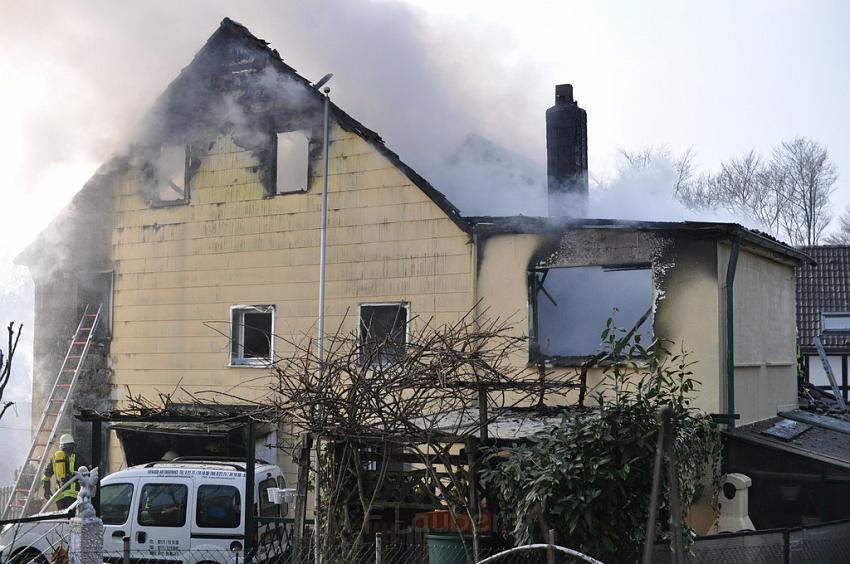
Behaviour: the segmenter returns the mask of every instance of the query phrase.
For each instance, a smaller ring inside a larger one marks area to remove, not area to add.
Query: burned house
[[[36,344],[35,409],[54,377],[85,304],[103,304],[104,314],[95,350],[100,361],[81,379],[95,394],[76,393],[78,407],[126,406],[129,393],[154,398],[165,392],[182,402],[203,391],[221,402],[258,399],[268,393],[268,366],[291,342],[316,332],[323,169],[322,94],[244,27],[226,18],[201,50],[158,99],[129,154],[106,164],[18,260],[30,268],[36,285]],[[696,406],[719,415],[739,415],[741,423],[768,417],[796,403],[794,268],[806,255],[761,234],[733,224],[629,222],[561,217],[467,217],[385,145],[380,136],[331,103],[328,163],[329,205],[326,326],[354,332],[361,326],[404,347],[407,323],[450,323],[476,307],[515,321],[516,333],[531,335],[529,347],[515,362],[548,370],[570,370],[597,353],[600,330],[615,306],[619,325],[631,325],[643,317],[642,334],[666,338],[691,351],[700,384]],[[556,109],[548,127],[551,210],[580,217],[587,194],[586,116],[565,84],[556,90]],[[107,451],[111,470],[129,461],[152,460],[175,448],[182,454],[240,454],[224,427],[201,440],[179,425],[142,440],[135,433],[155,429],[117,428]],[[282,454],[278,460],[294,482],[292,459]],[[261,443],[274,442],[275,429]]]

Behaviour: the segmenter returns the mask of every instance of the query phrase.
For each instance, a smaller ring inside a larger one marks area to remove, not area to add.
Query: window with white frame
[[[850,332],[850,312],[822,312],[822,332],[826,333],[835,332]]]
[[[276,138],[276,174],[275,189],[277,194],[281,194],[306,191],[308,187],[309,153],[309,132],[304,130],[286,132],[278,132]]]
[[[230,364],[235,366],[244,365],[266,365],[272,361],[273,357],[274,315],[274,305],[240,305],[231,307],[231,351]]]
[[[409,306],[405,303],[379,303],[377,304],[361,304],[359,310],[359,337],[361,352],[361,361],[373,366],[389,364],[398,361],[404,354],[407,341],[407,327],[409,316]]]

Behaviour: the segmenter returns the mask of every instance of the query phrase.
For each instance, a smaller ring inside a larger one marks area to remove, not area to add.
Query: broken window
[[[268,305],[260,305],[258,306],[235,306],[231,308],[231,365],[267,365],[273,358],[274,310],[274,306]]]
[[[383,365],[398,361],[404,354],[407,336],[408,309],[407,304],[399,303],[390,304],[364,304],[360,306],[360,313],[359,336],[361,351],[361,362],[368,362],[372,365]]]
[[[532,318],[536,355],[547,358],[591,356],[599,352],[601,333],[616,307],[615,325],[630,330],[643,319],[636,332],[644,343],[648,343],[653,336],[651,315],[653,299],[652,272],[648,264],[604,267],[593,266],[579,267],[560,267],[531,271],[530,278],[533,313]]]
[[[822,332],[850,332],[850,313],[844,312],[822,312]]]
[[[152,200],[156,203],[180,203],[188,201],[188,177],[187,173],[188,153],[188,147],[181,145],[163,145],[160,149],[158,158],[153,163],[155,175],[155,186]]]
[[[309,145],[309,136],[307,131],[297,131],[277,133],[276,166],[276,193],[280,194],[306,191],[308,187]]]

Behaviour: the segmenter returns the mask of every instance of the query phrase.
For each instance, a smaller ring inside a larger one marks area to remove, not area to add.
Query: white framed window
[[[275,309],[274,305],[237,305],[231,307],[231,343],[230,366],[267,366],[274,357],[274,341],[275,321],[274,317]]]
[[[160,147],[159,154],[153,163],[155,175],[155,184],[152,203],[164,205],[186,203],[189,199],[189,191],[187,169],[189,154],[189,148],[184,145],[164,145]]]
[[[363,363],[369,362],[372,366],[390,364],[399,360],[404,354],[408,338],[409,304],[402,302],[359,304],[359,323],[358,336],[360,347],[360,358]]]
[[[822,312],[821,328],[823,333],[838,332],[850,332],[850,312]]]
[[[305,130],[287,132],[278,132],[276,136],[276,173],[275,188],[276,194],[282,194],[307,191],[309,179],[309,132]]]

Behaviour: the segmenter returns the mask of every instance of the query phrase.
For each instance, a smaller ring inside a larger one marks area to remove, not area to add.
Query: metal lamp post
[[[318,330],[318,338],[317,347],[318,357],[319,389],[323,390],[324,374],[324,340],[325,294],[327,250],[328,185],[329,153],[329,96],[330,88],[325,86],[323,90],[324,96],[323,162],[323,180],[321,226],[320,255]],[[314,555],[316,564],[321,564],[320,544],[320,489],[322,476],[321,465],[321,436],[318,432],[315,441],[315,453],[316,459],[314,497]],[[314,87],[318,90],[330,80],[333,75],[329,73],[317,82]],[[318,421],[322,421],[324,416],[324,406],[320,399],[318,410]]]

